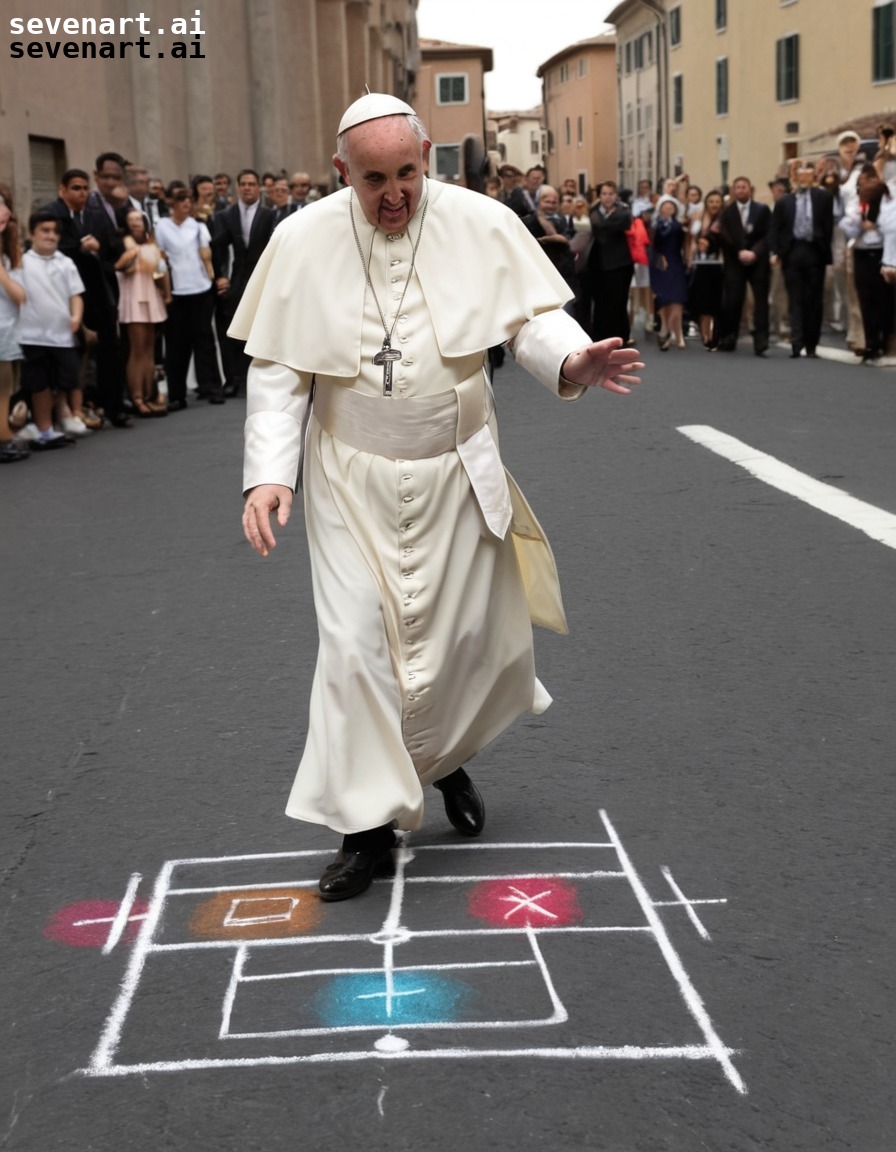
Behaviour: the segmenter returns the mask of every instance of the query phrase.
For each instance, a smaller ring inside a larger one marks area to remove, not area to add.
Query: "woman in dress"
[[[9,424],[9,403],[15,387],[17,364],[23,357],[17,339],[19,310],[26,297],[23,285],[21,247],[18,225],[13,208],[12,192],[6,184],[0,184],[0,462],[14,462],[27,458],[30,452],[26,443],[15,439]]]
[[[723,270],[720,243],[720,221],[724,198],[718,190],[712,190],[706,195],[702,215],[695,232],[691,236],[690,257],[691,279],[689,295],[689,313],[697,319],[704,346],[709,350],[714,350],[718,341],[716,327],[721,311],[723,283]]]
[[[160,274],[161,252],[147,231],[146,219],[140,210],[132,210],[126,216],[123,254],[115,264],[119,286],[119,320],[127,335],[129,353],[126,368],[126,381],[132,403],[138,417],[165,416],[167,411],[164,403],[152,401],[155,387],[155,361],[154,352],[156,325],[165,321],[168,314],[162,298],[169,299],[167,273]]]
[[[680,205],[676,198],[667,194],[662,196],[657,203],[652,234],[653,256],[650,273],[651,286],[655,295],[661,323],[658,338],[660,350],[667,351],[673,339],[677,348],[685,348],[682,326],[684,306],[688,298],[688,294],[684,255],[685,231],[677,216]]]

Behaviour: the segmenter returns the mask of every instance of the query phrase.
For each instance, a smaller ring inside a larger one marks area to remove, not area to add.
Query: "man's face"
[[[539,210],[546,214],[553,214],[557,212],[559,204],[559,198],[557,192],[552,188],[544,187],[539,198]]]
[[[132,197],[141,201],[148,195],[148,174],[144,173],[132,173],[129,178],[129,192]]]
[[[637,188],[638,196],[641,198],[649,197],[651,193],[651,184],[649,180],[642,180],[638,182]]]
[[[157,199],[164,199],[164,185],[160,179],[151,179],[148,184],[149,195]]]
[[[59,235],[56,225],[51,222],[44,222],[37,225],[32,233],[32,245],[35,252],[42,256],[51,256],[58,249]]]
[[[774,202],[776,202],[786,193],[787,189],[782,184],[774,183],[770,187],[771,194]]]
[[[214,197],[214,185],[212,181],[200,181],[196,187],[196,199],[199,204],[208,204]]]
[[[60,197],[71,211],[76,212],[82,211],[86,203],[89,192],[89,183],[85,178],[75,177],[66,185],[60,185],[59,190]]]
[[[390,116],[362,123],[346,133],[347,162],[334,157],[334,163],[346,182],[353,187],[367,221],[387,233],[402,232],[416,211],[421,201],[430,143],[417,140],[405,116]]]
[[[741,204],[747,203],[751,198],[752,189],[749,182],[743,179],[739,179],[734,182],[732,192],[735,200]]]
[[[288,182],[284,179],[277,179],[272,186],[270,195],[272,203],[278,207],[287,205],[289,198],[289,187]]]
[[[813,167],[802,167],[797,170],[797,183],[800,189],[810,188],[814,181],[815,171]]]
[[[193,208],[193,199],[189,194],[177,193],[171,204],[171,214],[174,220],[181,224],[191,213]]]
[[[859,148],[859,141],[855,139],[848,139],[840,144],[838,149],[842,165],[848,168],[852,166]]]
[[[102,168],[95,171],[94,176],[98,190],[105,199],[112,201],[112,193],[115,188],[123,183],[123,172],[120,165],[107,160],[103,163]]]
[[[561,206],[560,210],[563,215],[571,215],[573,212],[574,196],[570,194],[564,194],[561,198]]]
[[[526,174],[526,183],[530,194],[534,194],[543,183],[544,177],[540,169],[533,169]]]
[[[296,200],[301,202],[305,201],[311,188],[311,182],[309,174],[301,172],[293,175],[289,185],[289,189]]]
[[[257,202],[260,196],[260,187],[258,179],[253,174],[246,173],[238,180],[238,192],[240,200],[247,205],[251,205]]]
[[[224,176],[220,176],[215,178],[213,182],[216,195],[219,197],[228,197],[230,190],[230,182],[228,178]]]
[[[616,189],[606,186],[600,188],[599,196],[601,205],[607,210],[611,209],[615,204],[617,200],[617,193]]]

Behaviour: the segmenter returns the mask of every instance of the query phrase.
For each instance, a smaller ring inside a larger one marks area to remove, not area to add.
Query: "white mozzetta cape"
[[[462,445],[421,458],[399,459],[351,444],[326,430],[322,411],[308,422],[303,476],[306,522],[320,640],[306,744],[286,813],[349,833],[397,820],[401,828],[418,828],[423,818],[423,787],[452,772],[527,710],[543,711],[551,700],[536,679],[530,617],[566,631],[550,549],[534,517],[499,461],[494,416]],[[388,430],[402,404],[434,404],[482,372],[483,349],[513,337],[517,359],[557,393],[560,368],[566,353],[589,342],[585,334],[560,308],[570,293],[534,240],[507,208],[475,194],[431,182],[423,235],[401,313],[397,312],[420,222],[420,208],[403,236],[390,241],[365,220],[356,201],[355,221],[372,280],[401,354],[392,398],[382,397],[383,370],[371,364],[384,330],[363,273],[349,218],[347,189],[287,219],[277,230],[257,268],[230,330],[256,359],[250,368],[244,489],[263,483],[295,484],[313,376],[320,396],[358,394],[374,415],[369,424]],[[491,517],[503,500],[514,511],[509,535]]]
[[[569,288],[515,214],[487,196],[428,180],[425,234],[417,254],[416,269],[440,352],[447,358],[479,353],[514,337],[526,321],[541,313],[559,308],[572,297]],[[281,363],[297,370],[351,378],[359,374],[361,358],[361,326],[366,288],[349,218],[349,189],[344,189],[288,217],[276,229],[251,278],[228,334],[246,342],[248,355]],[[357,200],[353,212],[360,232],[370,234]],[[419,213],[410,227],[415,237]],[[583,332],[581,343],[590,342]]]

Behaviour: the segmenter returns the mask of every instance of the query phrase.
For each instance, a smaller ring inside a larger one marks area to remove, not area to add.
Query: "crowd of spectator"
[[[96,158],[92,175],[76,167],[63,173],[56,200],[31,214],[25,238],[8,185],[0,184],[0,463],[26,459],[32,451],[66,446],[102,427],[128,428],[134,419],[156,419],[187,408],[191,364],[196,398],[216,406],[245,393],[248,362],[243,344],[226,333],[255,265],[277,226],[323,193],[303,171],[216,173],[165,182],[113,151]],[[656,336],[660,350],[687,348],[686,335],[698,337],[709,351],[734,352],[744,327],[750,331],[754,355],[765,356],[772,340],[789,342],[792,357],[816,357],[824,321],[867,364],[887,353],[896,321],[896,154],[893,129],[882,124],[875,147],[863,151],[857,132],[841,133],[836,154],[792,162],[787,173],[769,180],[766,204],[746,176],[705,192],[684,174],[628,191],[609,179],[583,193],[572,178],[550,187],[540,164],[524,172],[503,163],[484,188],[520,216],[575,294],[567,308],[595,340],[617,336],[630,345],[635,325]]]
[[[896,325],[896,155],[893,127],[881,125],[870,147],[852,130],[839,134],[836,152],[813,159],[793,159],[786,174],[768,180],[768,193],[759,200],[752,180],[741,175],[729,186],[704,190],[684,175],[662,180],[657,188],[644,179],[631,191],[608,179],[582,193],[571,178],[556,189],[544,185],[545,171],[537,164],[524,173],[511,164],[501,164],[486,190],[522,217],[576,293],[572,311],[595,340],[615,335],[630,344],[635,323],[643,323],[645,335],[656,332],[659,349],[687,348],[686,334],[692,334],[710,351],[735,352],[742,330],[750,331],[754,355],[765,357],[772,341],[789,343],[791,357],[816,357],[823,326],[845,335],[846,344],[864,364],[877,362],[888,350]]]
[[[306,172],[260,174],[246,167],[233,178],[224,172],[165,182],[114,152],[103,152],[96,160],[92,175],[75,167],[62,174],[57,199],[31,213],[25,230],[16,214],[11,187],[0,183],[0,462],[21,461],[37,450],[65,447],[103,427],[129,428],[135,419],[162,417],[187,408],[190,369],[196,379],[195,398],[217,405],[245,393],[247,362],[243,345],[225,334],[251,274],[275,227],[320,195]]]

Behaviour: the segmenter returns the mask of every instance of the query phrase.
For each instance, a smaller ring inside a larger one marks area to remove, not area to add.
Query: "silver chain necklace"
[[[384,338],[382,348],[371,360],[374,365],[383,367],[383,396],[392,397],[392,376],[393,362],[401,359],[402,353],[391,346],[391,339],[414,271],[417,251],[420,243],[428,202],[428,193],[423,205],[417,239],[413,245],[411,264],[392,325],[388,325],[371,279],[370,268],[372,261],[372,251],[376,233],[375,228],[371,239],[370,252],[366,262],[356,226],[353,209],[354,189],[350,193],[350,216],[354,238],[365,275],[366,284],[370,289],[384,329]]]

